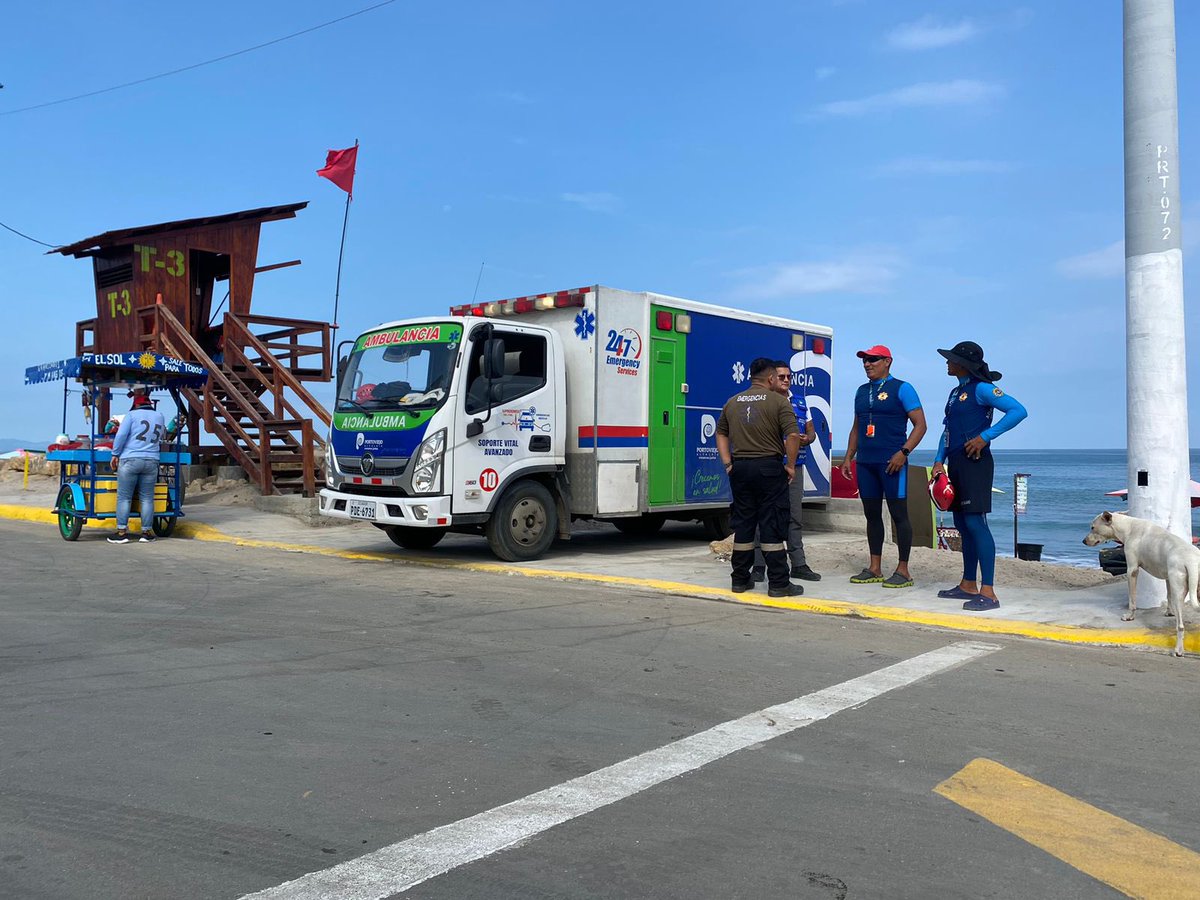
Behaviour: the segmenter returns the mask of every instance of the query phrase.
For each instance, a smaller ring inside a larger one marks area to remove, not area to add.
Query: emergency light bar
[[[477,304],[468,304],[451,307],[449,311],[452,316],[477,316],[495,317],[561,308],[584,306],[588,297],[592,294],[592,288],[581,288],[576,290],[562,291],[553,294],[533,295],[520,298]]]

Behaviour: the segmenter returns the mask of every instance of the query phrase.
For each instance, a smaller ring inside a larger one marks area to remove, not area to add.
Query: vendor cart
[[[60,534],[67,541],[77,540],[87,520],[116,518],[117,478],[111,467],[111,435],[106,436],[98,415],[102,397],[110,400],[115,388],[123,394],[134,386],[168,393],[174,402],[176,429],[168,448],[160,450],[160,466],[151,524],[154,534],[163,537],[170,535],[183,514],[184,485],[181,467],[191,462],[191,455],[182,450],[187,418],[179,393],[180,387],[200,387],[207,381],[207,370],[195,364],[150,352],[89,354],[27,368],[26,385],[72,379],[82,384],[85,416],[90,424],[90,435],[59,443],[48,448],[47,459],[60,462],[60,486],[52,512],[57,516]],[[130,517],[144,518],[135,497]]]

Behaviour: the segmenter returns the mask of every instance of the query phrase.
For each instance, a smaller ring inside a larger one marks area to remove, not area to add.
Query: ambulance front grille
[[[373,467],[369,473],[362,470],[362,457],[349,457],[339,456],[338,461],[341,472],[346,475],[365,475],[373,477],[391,477],[403,475],[408,462],[408,458],[375,458]]]

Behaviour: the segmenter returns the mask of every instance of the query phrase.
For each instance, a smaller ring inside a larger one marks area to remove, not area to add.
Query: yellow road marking
[[[936,793],[979,815],[1077,869],[1133,898],[1195,898],[1200,884],[1200,854],[988,759],[975,759],[934,789]]]
[[[355,551],[230,536],[206,524],[186,520],[178,525],[173,536],[264,549],[277,549],[354,560],[384,562],[585,583],[644,588],[679,595],[714,598],[746,605],[903,623],[973,632],[1079,644],[1165,648],[1174,647],[1175,630],[1157,632],[1141,627],[1103,629],[963,615],[807,597],[802,600],[773,599],[759,593],[734,594],[730,589],[652,579],[591,573],[573,572],[501,563],[480,563],[409,554],[398,556],[395,552]],[[45,509],[13,504],[0,504],[0,517],[57,526],[57,518]],[[1200,630],[1193,629],[1186,637],[1185,650],[1200,653]],[[87,526],[115,528],[113,519],[90,521]]]

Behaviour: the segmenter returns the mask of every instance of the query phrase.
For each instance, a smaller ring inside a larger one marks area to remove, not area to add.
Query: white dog
[[[1124,545],[1128,573],[1129,609],[1121,618],[1125,621],[1133,620],[1136,612],[1136,582],[1139,568],[1166,582],[1168,593],[1167,614],[1176,616],[1177,639],[1173,655],[1178,657],[1184,654],[1184,629],[1183,606],[1186,601],[1200,608],[1200,552],[1187,541],[1156,524],[1124,514],[1105,511],[1093,520],[1089,534],[1083,540],[1084,545],[1093,546],[1109,541],[1117,541]]]

